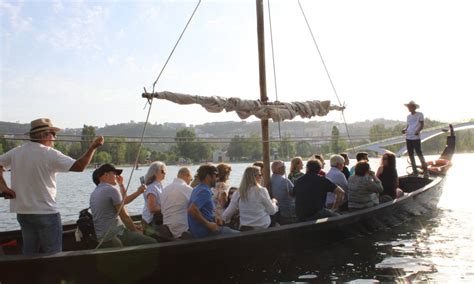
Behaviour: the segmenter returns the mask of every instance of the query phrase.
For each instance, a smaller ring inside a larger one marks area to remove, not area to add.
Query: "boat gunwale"
[[[164,242],[153,244],[130,246],[118,248],[113,248],[91,249],[71,251],[64,251],[59,253],[47,255],[48,254],[39,254],[26,256],[21,254],[15,255],[5,255],[0,258],[0,263],[7,262],[18,262],[27,260],[46,259],[54,259],[68,257],[78,257],[86,255],[98,255],[116,253],[118,252],[123,253],[129,251],[136,252],[146,250],[159,248],[178,247],[193,245],[197,245],[210,242],[214,240],[224,240],[244,238],[250,238],[256,235],[263,235],[300,228],[325,224],[329,225],[358,216],[369,214],[367,213],[378,211],[388,207],[394,206],[434,188],[442,182],[446,176],[439,176],[434,178],[431,182],[420,188],[410,193],[406,193],[401,197],[388,202],[382,203],[376,206],[347,213],[332,217],[318,219],[314,221],[307,221],[267,228],[243,232],[233,235],[211,236],[199,239],[179,240],[168,242]],[[16,231],[8,231],[2,233],[12,233]],[[409,176],[403,176],[399,178],[404,178]]]

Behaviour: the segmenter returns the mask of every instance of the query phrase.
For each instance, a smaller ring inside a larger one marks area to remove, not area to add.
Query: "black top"
[[[391,170],[384,168],[382,173],[379,177],[380,181],[381,179],[382,185],[384,190],[381,195],[388,195],[392,197],[394,200],[396,197],[396,192],[398,177],[397,171],[395,169]]]
[[[337,186],[328,179],[315,173],[307,173],[298,179],[295,184],[294,190],[295,198],[296,214],[299,221],[309,220],[322,209],[325,208],[326,194],[335,190]]]
[[[350,172],[347,166],[344,166],[343,170],[342,171],[346,178],[348,180],[350,176]]]

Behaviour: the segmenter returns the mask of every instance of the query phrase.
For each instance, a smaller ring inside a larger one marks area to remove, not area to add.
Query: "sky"
[[[39,117],[49,117],[59,127],[76,128],[84,124],[99,126],[135,121],[145,121],[147,112],[142,94],[144,87],[149,91],[198,1],[0,1],[1,38],[0,57],[0,121],[28,123]],[[337,0],[330,1],[300,0],[304,9],[341,102],[346,105],[345,115],[348,123],[379,118],[405,120],[408,111],[403,104],[414,99],[426,117],[447,122],[457,122],[473,118],[472,106],[474,101],[474,0],[429,1]],[[259,88],[255,0],[204,1],[201,4],[156,86],[156,92],[164,90],[199,95],[260,99]],[[265,0],[266,48],[268,97],[272,101],[276,100],[276,90],[280,101],[329,100],[338,103],[296,0],[270,0],[277,88],[274,83],[267,4]],[[220,121],[240,121],[235,113],[208,113],[199,106],[180,106],[167,101],[155,100],[150,117],[150,123],[176,122],[190,124]],[[333,112],[325,117],[312,119],[343,122],[340,112]]]

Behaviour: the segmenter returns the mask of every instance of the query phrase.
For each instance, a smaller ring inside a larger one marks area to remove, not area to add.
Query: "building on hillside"
[[[213,157],[212,161],[214,162],[212,163],[226,163],[230,161],[230,159],[227,155],[227,151],[217,150],[215,152],[214,150],[212,157]]]

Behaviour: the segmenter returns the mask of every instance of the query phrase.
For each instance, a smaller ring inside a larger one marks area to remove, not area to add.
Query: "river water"
[[[248,261],[245,266],[229,270],[222,280],[232,282],[292,281],[313,282],[317,281],[330,282],[373,283],[383,282],[456,283],[474,283],[474,208],[473,204],[474,188],[470,181],[471,169],[474,154],[459,154],[454,157],[454,164],[448,175],[437,211],[431,216],[423,216],[400,226],[373,235],[337,243],[323,251],[313,251],[299,252],[296,256],[283,253],[271,263],[263,263],[257,259]],[[90,193],[94,188],[91,177],[92,169],[81,173],[71,173],[57,174],[58,192],[57,199],[63,222],[76,220],[80,209],[88,207]],[[8,200],[0,199],[0,232],[19,228],[15,215],[9,212]],[[239,186],[241,175],[248,164],[232,164],[231,185]],[[143,207],[144,199],[140,197],[126,207],[131,214],[140,214]],[[135,171],[130,187],[131,192],[139,186],[139,176],[144,175],[146,171],[145,166]],[[170,183],[180,167],[170,165],[164,185]],[[407,164],[405,158],[397,160],[399,173],[404,173]],[[125,168],[123,174],[127,182],[132,168]],[[373,158],[370,163],[375,170],[379,161]],[[7,171],[4,176],[8,183],[10,178]],[[194,173],[198,166],[189,166]]]

